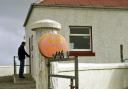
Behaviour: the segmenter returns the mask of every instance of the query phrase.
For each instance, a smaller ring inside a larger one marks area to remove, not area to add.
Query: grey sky
[[[17,55],[17,49],[23,39],[24,35],[24,31],[23,24],[27,14],[29,8],[31,3],[36,0],[0,0],[0,66],[3,65],[12,65],[13,61],[13,56],[16,55]]]

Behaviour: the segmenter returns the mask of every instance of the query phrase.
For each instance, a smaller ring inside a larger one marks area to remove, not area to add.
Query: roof
[[[42,0],[42,2],[41,0],[39,4],[43,5],[56,6],[69,6],[82,7],[82,6],[87,7],[109,7],[114,8],[112,7],[119,8],[128,8],[128,0]]]

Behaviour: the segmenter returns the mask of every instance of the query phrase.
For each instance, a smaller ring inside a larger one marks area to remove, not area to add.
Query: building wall
[[[34,8],[30,16],[27,24],[25,28],[26,30],[26,39],[28,43],[29,36],[30,38],[33,33],[33,50],[32,69],[32,74],[36,82],[37,89],[42,89],[42,85],[45,78],[43,78],[42,74],[44,73],[43,70],[45,64],[42,63],[40,59],[42,59],[39,53],[37,44],[38,42],[37,34],[35,32],[31,31],[31,27],[34,22],[39,20],[48,19],[54,20],[62,24],[62,28],[60,32],[67,40],[68,43],[69,41],[69,26],[92,26],[93,47],[93,50],[96,54],[96,56],[88,56],[79,57],[79,62],[98,63],[110,63],[115,62],[113,63],[120,62],[120,44],[123,44],[125,49],[124,50],[124,57],[126,58],[128,57],[127,52],[128,54],[128,40],[127,42],[128,36],[127,37],[128,31],[127,32],[128,24],[128,11],[119,9],[118,10],[110,9],[98,9],[78,8],[72,8],[48,7],[37,7],[35,8]],[[91,75],[88,73],[87,73],[87,74]],[[101,88],[104,89],[106,88]],[[115,89],[117,88],[112,88]]]
[[[92,26],[93,47],[93,50],[96,54],[96,56],[90,57],[92,56],[86,57],[79,57],[79,61],[82,62],[104,63],[119,62],[120,62],[120,44],[123,44],[125,49],[124,52],[124,57],[127,58],[128,48],[128,40],[127,42],[128,36],[127,37],[128,31],[127,32],[128,24],[128,12],[127,10],[115,9],[97,9],[79,8],[72,8],[48,7],[38,7],[34,9],[31,15],[26,27],[27,29],[25,30],[31,30],[30,28],[32,24],[33,23],[38,20],[47,19],[49,19],[57,21],[62,24],[62,29],[60,33],[61,34],[66,38],[69,43],[69,26]],[[30,33],[29,31],[28,33]]]

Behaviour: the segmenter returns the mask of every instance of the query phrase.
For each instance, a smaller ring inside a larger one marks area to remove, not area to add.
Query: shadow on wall
[[[112,74],[110,78],[109,85],[108,89],[128,89],[128,69],[126,68],[122,68],[124,69],[112,69]]]

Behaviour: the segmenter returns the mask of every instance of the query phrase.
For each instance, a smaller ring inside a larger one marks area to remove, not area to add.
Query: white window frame
[[[88,28],[89,30],[89,34],[71,34],[70,32],[69,39],[69,47],[70,45],[70,36],[89,36],[90,38],[90,49],[71,49],[70,47],[70,51],[92,51],[92,27],[90,26],[68,26],[71,28],[79,28],[77,29],[82,28]]]

